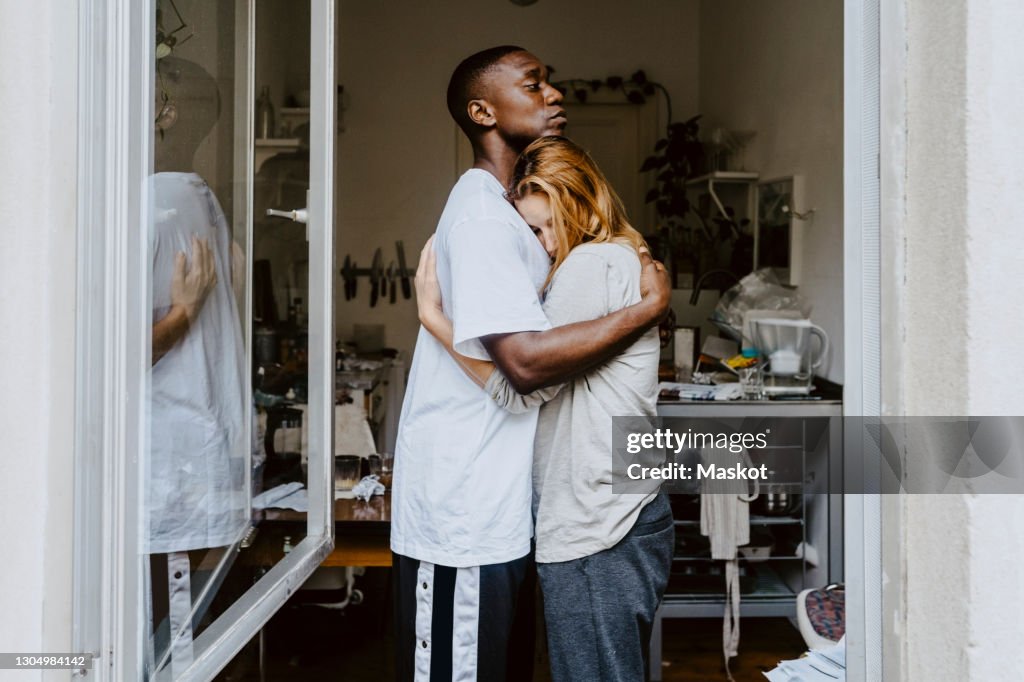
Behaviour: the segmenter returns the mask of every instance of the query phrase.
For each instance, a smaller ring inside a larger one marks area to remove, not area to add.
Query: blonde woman
[[[644,494],[612,493],[611,450],[612,416],[655,416],[659,351],[658,331],[653,329],[612,359],[565,384],[519,396],[495,365],[456,354],[452,346],[452,325],[443,312],[435,272],[432,246],[429,241],[422,254],[416,281],[420,319],[426,329],[445,346],[467,374],[504,408],[519,412],[542,403],[534,445],[533,471],[536,561],[543,594],[553,680],[644,680],[650,628],[669,576],[674,538],[673,522],[667,497],[654,491]],[[516,162],[508,196],[542,243],[553,261],[544,289],[544,311],[553,327],[599,318],[641,300],[639,252],[646,246],[640,234],[628,223],[620,201],[588,153],[563,137],[544,137],[527,146]]]

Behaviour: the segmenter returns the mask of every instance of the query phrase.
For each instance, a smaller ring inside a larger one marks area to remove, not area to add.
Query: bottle
[[[275,124],[275,114],[269,91],[269,86],[263,86],[260,94],[256,101],[255,114],[255,125],[256,137],[260,139],[274,138]]]
[[[283,540],[283,546],[282,550],[284,554],[288,554],[292,551],[293,547],[291,543],[291,537],[286,535]]]
[[[300,299],[296,299],[287,307],[287,321],[288,327],[292,330],[296,330],[298,326],[298,311],[296,303],[294,302]]]

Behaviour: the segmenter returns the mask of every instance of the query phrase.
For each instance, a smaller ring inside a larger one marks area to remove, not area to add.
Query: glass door
[[[135,667],[139,679],[211,679],[241,649],[327,555],[333,546],[331,459],[333,383],[332,225],[331,180],[334,123],[333,2],[321,0],[150,0],[146,31],[153,39],[136,43],[141,62],[152,67],[140,74],[142,176],[136,186],[147,237],[138,241],[142,254],[136,298],[148,340],[141,348],[138,458],[125,481],[132,481],[127,508],[125,570],[138,598],[125,598],[125,622],[138,622],[136,652],[126,652],[125,670]]]

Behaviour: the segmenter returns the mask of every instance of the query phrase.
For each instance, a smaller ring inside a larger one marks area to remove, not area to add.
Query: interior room
[[[388,482],[406,376],[420,327],[411,282],[422,245],[432,235],[453,183],[472,165],[472,151],[445,108],[445,88],[454,65],[476,50],[503,44],[519,45],[539,55],[565,93],[566,135],[588,149],[619,194],[631,220],[674,279],[671,320],[662,333],[661,417],[727,416],[753,404],[767,415],[821,419],[826,426],[803,440],[805,460],[795,484],[751,502],[750,542],[739,550],[741,639],[727,671],[723,664],[722,615],[727,608],[723,562],[713,559],[699,530],[700,496],[673,495],[677,547],[669,587],[652,636],[650,678],[667,680],[760,679],[782,660],[795,659],[815,643],[803,604],[843,583],[843,497],[831,485],[842,472],[843,296],[843,3],[839,0],[657,0],[633,4],[604,0],[516,0],[360,3],[342,0],[337,13],[334,109],[336,144],[333,162],[335,389],[335,485],[343,466],[348,488],[369,472]],[[312,388],[305,372],[308,315],[314,299],[305,211],[310,174],[310,11],[308,2],[260,0],[255,5],[252,242],[234,237],[249,256],[251,298],[238,309],[249,312],[257,418],[264,444],[261,493],[305,483],[308,464],[306,396]],[[391,494],[361,503],[350,494],[336,502],[336,545],[366,560],[329,560],[220,674],[224,680],[391,679],[390,568],[386,548]],[[170,58],[200,65],[218,85],[220,116],[184,165],[205,178],[234,227],[244,223],[232,150],[241,129],[234,97],[238,57],[232,3],[175,0],[173,10],[184,26]],[[264,498],[256,531],[242,546],[279,559],[303,538],[305,514],[278,498]],[[265,564],[242,560],[229,567],[220,598],[226,606]],[[531,675],[548,680],[542,621],[538,620]],[[756,382],[729,362],[762,345]],[[177,96],[182,117],[193,117],[184,85]],[[783,371],[784,353],[792,351],[800,371]],[[167,25],[177,23],[166,0],[160,4]],[[800,334],[797,351],[776,336]]]

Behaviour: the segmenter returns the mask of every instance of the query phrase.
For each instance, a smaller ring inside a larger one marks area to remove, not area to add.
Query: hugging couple
[[[588,154],[561,134],[567,122],[560,92],[547,82],[546,66],[524,49],[506,45],[470,55],[452,73],[447,96],[449,112],[473,145],[475,163],[453,187],[435,233],[422,252],[416,281],[420,328],[399,427],[393,488],[391,548],[394,556],[397,679],[519,681],[509,670],[533,648],[510,646],[516,613],[533,594],[520,588],[536,568],[542,591],[552,678],[558,681],[643,680],[652,621],[668,580],[675,532],[665,493],[612,494],[611,417],[655,415],[659,345],[656,325],[667,314],[671,288],[662,265],[651,260],[641,236],[628,222],[620,201]]]

